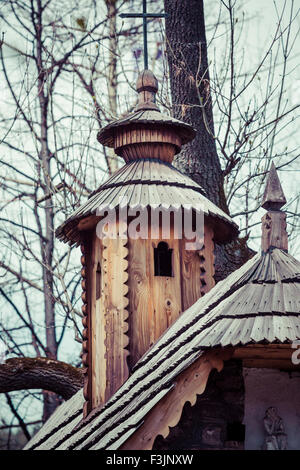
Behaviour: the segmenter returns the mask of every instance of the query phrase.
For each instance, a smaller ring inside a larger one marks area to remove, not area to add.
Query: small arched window
[[[165,242],[159,242],[156,249],[154,247],[154,266],[155,276],[160,276],[171,277],[173,276],[172,261],[172,252],[173,250],[169,248],[168,244]]]

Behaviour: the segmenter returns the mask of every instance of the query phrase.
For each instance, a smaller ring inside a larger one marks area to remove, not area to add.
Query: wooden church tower
[[[194,138],[195,132],[192,126],[161,113],[155,101],[158,84],[152,72],[145,70],[137,79],[138,103],[133,113],[104,127],[98,134],[98,139],[101,144],[111,147],[124,159],[126,164],[92,194],[87,202],[77,210],[57,231],[57,236],[62,240],[81,245],[82,252],[83,348],[83,363],[86,368],[84,417],[94,408],[105,403],[126,380],[135,364],[173,322],[189,307],[214,286],[214,243],[228,241],[237,235],[237,227],[228,216],[205,197],[202,188],[190,178],[182,174],[171,165],[174,155],[179,152],[182,146]],[[204,242],[198,250],[191,249],[187,243],[196,240],[187,238],[183,229],[183,208],[190,214],[190,226],[196,227],[197,212],[203,214],[204,228]],[[113,226],[114,237],[103,235],[100,225],[107,211],[116,211]],[[140,235],[131,235],[129,221],[137,228],[143,225]],[[162,210],[168,215],[169,231],[164,232]],[[124,203],[126,203],[125,217],[128,223],[124,225]],[[136,223],[133,218],[138,213]]]

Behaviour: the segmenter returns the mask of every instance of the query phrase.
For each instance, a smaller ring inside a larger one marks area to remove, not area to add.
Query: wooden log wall
[[[129,332],[130,340],[130,355],[129,359],[131,368],[138,360],[173,322],[177,319],[182,310],[181,301],[179,244],[179,240],[173,239],[167,240],[170,249],[172,249],[173,277],[157,276],[154,275],[154,249],[162,239],[154,240],[149,240],[139,239],[137,240],[129,240],[129,265],[128,269],[129,275],[130,328]]]
[[[129,265],[128,269],[129,275],[129,299],[130,319],[129,323],[130,351],[129,363],[131,368],[172,323],[178,318],[180,314],[192,305],[214,286],[214,253],[213,230],[208,224],[205,229],[204,247],[200,250],[186,251],[185,246],[187,240],[176,238],[172,228],[171,233],[171,238],[167,240],[162,238],[155,240],[129,240]],[[155,276],[154,269],[154,250],[161,241],[166,241],[172,252],[172,263],[173,277]]]
[[[86,371],[84,394],[86,401],[84,411],[84,417],[94,408],[105,403],[127,379],[129,371],[140,358],[175,320],[188,308],[214,286],[214,257],[213,230],[206,223],[204,246],[200,251],[186,251],[185,246],[186,240],[177,238],[172,227],[169,239],[111,239],[99,240],[95,230],[87,231],[84,237],[82,262],[83,312],[84,337],[83,346],[83,360]],[[164,240],[172,251],[172,276],[155,276],[154,249]]]
[[[198,251],[192,250],[190,251],[185,249],[185,247],[187,240],[185,239],[180,240],[181,277],[182,310],[184,311],[192,305],[215,285],[214,274],[214,253],[213,230],[208,224],[205,225],[204,244],[202,249]]]
[[[127,270],[128,264],[127,257],[128,253],[127,244],[127,239],[112,239],[100,240],[94,230],[90,235],[90,244],[85,243],[82,250],[89,255],[82,258],[83,268],[82,272],[84,292],[82,297],[84,302],[83,310],[85,315],[83,321],[84,327],[83,362],[86,369],[84,391],[85,402],[84,409],[84,418],[94,408],[105,403],[128,378],[127,355],[128,337],[127,333],[128,327],[128,312],[127,308],[128,302]]]

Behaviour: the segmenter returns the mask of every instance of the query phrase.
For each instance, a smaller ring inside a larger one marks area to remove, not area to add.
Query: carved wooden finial
[[[268,210],[279,210],[287,202],[278,176],[274,163],[273,161],[268,175],[262,203],[262,207]]]
[[[158,82],[156,78],[153,73],[149,70],[144,70],[139,76],[137,80],[136,87],[138,94],[138,103],[135,109],[136,111],[143,110],[154,110],[159,111],[159,109],[155,102],[156,100],[156,94],[158,90]]]
[[[274,163],[272,162],[268,177],[262,203],[262,206],[268,211],[262,219],[262,251],[266,252],[270,249],[277,248],[288,251],[288,238],[286,228],[286,214],[279,209],[286,203],[286,199],[284,195]]]

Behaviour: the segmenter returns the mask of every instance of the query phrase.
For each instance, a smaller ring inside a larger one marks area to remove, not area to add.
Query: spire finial
[[[274,162],[272,162],[270,170],[268,175],[265,189],[261,206],[267,210],[279,210],[287,202],[278,176]]]
[[[137,80],[136,87],[138,94],[138,103],[135,109],[136,111],[143,110],[152,110],[159,111],[159,109],[155,102],[156,100],[156,94],[158,90],[158,82],[152,71],[146,69],[139,75]]]
[[[286,214],[279,209],[286,203],[286,199],[273,161],[268,175],[265,189],[262,204],[263,207],[268,211],[262,219],[262,251],[267,252],[274,248],[278,248],[288,252],[288,238],[286,228]]]

